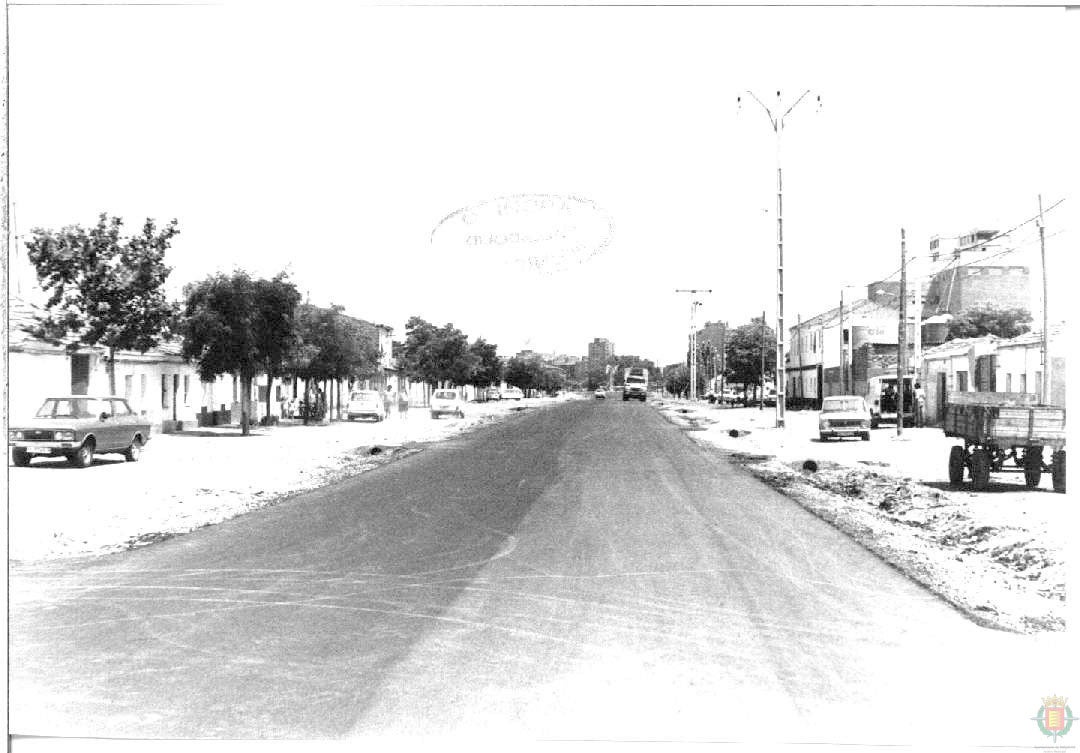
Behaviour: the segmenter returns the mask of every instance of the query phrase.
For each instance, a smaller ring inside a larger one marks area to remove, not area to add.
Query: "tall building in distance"
[[[588,360],[590,369],[601,366],[614,356],[614,347],[612,342],[604,338],[596,338],[588,345]]]

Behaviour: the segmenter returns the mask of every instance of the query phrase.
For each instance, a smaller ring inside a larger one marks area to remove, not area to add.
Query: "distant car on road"
[[[358,390],[351,393],[346,408],[346,416],[349,421],[359,418],[371,418],[380,422],[386,416],[382,397],[378,391],[372,390]]]
[[[501,399],[501,393],[499,387],[488,387],[485,393],[485,399],[491,401],[497,401]]]
[[[725,388],[721,394],[721,402],[727,404],[734,405],[740,402],[741,398],[739,394],[736,390],[729,388]]]
[[[520,400],[524,398],[524,394],[520,388],[514,387],[509,387],[502,392],[502,398],[507,399]]]
[[[871,413],[863,398],[859,396],[847,395],[843,396],[832,396],[824,398],[819,419],[819,439],[825,441],[833,437],[858,436],[865,441],[870,441]]]
[[[597,399],[606,399],[606,391],[601,388],[597,388],[594,393],[594,397]]]
[[[433,394],[431,399],[430,406],[431,418],[436,419],[444,414],[452,414],[459,418],[464,418],[463,406],[463,402],[457,392],[453,390],[436,390]]]
[[[83,468],[92,465],[95,454],[122,453],[128,462],[138,461],[145,443],[150,440],[151,430],[149,421],[132,410],[125,399],[117,397],[94,397],[80,395],[74,396],[47,398],[32,420],[15,425],[9,429],[9,444],[13,465],[28,466],[34,457],[66,457],[71,465]]]

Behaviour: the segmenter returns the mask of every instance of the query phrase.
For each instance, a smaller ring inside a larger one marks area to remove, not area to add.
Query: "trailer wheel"
[[[1066,473],[1066,453],[1064,449],[1054,452],[1052,468],[1052,475],[1053,489],[1057,492],[1065,493],[1066,489],[1065,479]]]
[[[1024,453],[1024,476],[1027,487],[1034,488],[1039,485],[1041,478],[1043,466],[1042,462],[1043,446],[1030,446],[1025,448]]]
[[[983,491],[988,487],[989,483],[991,459],[989,451],[985,449],[975,449],[971,455],[971,473],[974,489],[977,491]]]
[[[965,464],[965,455],[964,448],[957,446],[953,446],[950,451],[948,468],[949,472],[949,481],[951,486],[958,487],[962,486]]]

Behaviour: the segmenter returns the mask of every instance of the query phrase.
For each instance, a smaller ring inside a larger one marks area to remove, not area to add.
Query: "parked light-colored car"
[[[430,404],[431,418],[436,419],[444,414],[450,414],[460,418],[464,418],[463,402],[457,392],[453,390],[436,390],[432,395]]]
[[[491,401],[497,401],[501,399],[501,393],[499,387],[490,387],[486,389],[485,399]]]
[[[822,442],[834,437],[857,436],[866,441],[870,441],[871,414],[863,398],[859,396],[846,395],[844,396],[832,396],[824,398],[819,418],[819,436]]]
[[[516,387],[507,387],[502,394],[502,398],[505,399],[520,400],[524,398],[524,394],[520,388]]]
[[[351,421],[357,418],[371,418],[377,421],[383,420],[385,413],[382,395],[374,390],[358,390],[351,393],[346,409],[347,419]]]
[[[9,430],[9,444],[13,465],[28,466],[34,457],[66,457],[71,465],[82,468],[92,465],[95,454],[122,453],[129,462],[137,461],[146,442],[150,440],[151,430],[149,421],[132,410],[124,397],[71,396],[47,398],[32,420],[12,426]]]
[[[594,393],[594,397],[597,399],[606,399],[606,391],[602,388],[597,388]]]

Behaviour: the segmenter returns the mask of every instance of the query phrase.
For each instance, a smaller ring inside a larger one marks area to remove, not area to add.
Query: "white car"
[[[358,390],[350,394],[346,409],[347,420],[351,421],[357,418],[372,418],[378,421],[384,420],[385,412],[382,397],[378,391],[372,390]]]
[[[594,397],[597,399],[606,399],[606,391],[602,388],[597,388],[594,393]]]
[[[859,396],[846,395],[844,396],[832,396],[824,398],[819,419],[819,437],[822,442],[834,437],[857,436],[866,441],[870,441],[871,414],[863,398]]]
[[[523,400],[524,395],[521,389],[516,387],[507,387],[502,393],[502,399]]]
[[[450,414],[460,418],[464,418],[463,405],[463,401],[455,390],[436,390],[431,397],[430,406],[431,418],[436,419],[445,414]]]

